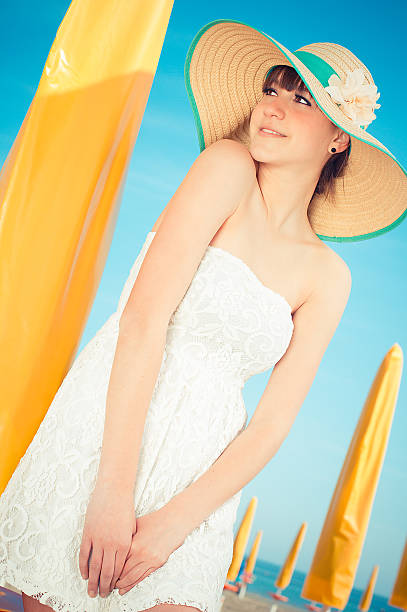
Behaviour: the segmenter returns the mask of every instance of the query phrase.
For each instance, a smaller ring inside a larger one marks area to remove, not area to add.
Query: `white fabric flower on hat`
[[[364,130],[376,117],[374,110],[381,107],[376,102],[380,95],[377,91],[376,85],[371,85],[367,83],[362,69],[359,68],[352,71],[347,71],[346,76],[346,80],[342,80],[334,73],[328,80],[329,86],[324,88],[339,106],[346,116],[351,120],[359,127],[364,126]]]

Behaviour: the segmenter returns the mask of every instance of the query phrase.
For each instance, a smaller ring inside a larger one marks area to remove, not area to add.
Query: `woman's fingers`
[[[124,594],[133,588],[137,584],[158,568],[145,568],[147,567],[139,564],[128,573],[124,579],[120,581],[119,594]]]
[[[79,555],[79,567],[81,575],[84,580],[87,580],[89,576],[88,565],[89,558],[91,549],[91,540],[85,533],[82,538]]]
[[[105,548],[103,551],[103,556],[101,569],[99,583],[99,591],[101,597],[107,597],[110,592],[110,586],[115,566],[115,550],[112,548]]]
[[[102,597],[108,596],[110,592],[116,585],[116,581],[121,574],[128,552],[125,548],[115,550],[111,548],[107,548],[103,549],[97,545],[93,548],[91,541],[84,537],[79,554],[79,564],[82,577],[88,581],[88,594],[95,597],[98,593],[98,589]]]
[[[130,495],[112,495],[112,488],[102,483],[95,487],[90,497],[86,513],[79,558],[79,564],[82,578],[88,581],[88,593],[90,597],[95,597],[99,594],[104,597],[109,594],[111,585],[120,575],[127,554],[131,546],[132,533],[136,523],[134,507],[134,501]]]
[[[92,597],[97,595],[98,590],[99,578],[102,564],[103,556],[103,550],[96,546],[95,549],[92,543],[91,557],[89,564],[88,594]]]
[[[116,587],[116,583],[124,568],[127,556],[128,553],[124,550],[117,550],[115,557],[115,565],[113,577],[110,584],[110,591]]]
[[[131,584],[134,584],[140,575],[146,571],[146,564],[141,561],[137,562],[133,560],[132,563],[128,564],[127,567],[126,572],[123,572],[118,581],[116,586],[120,589],[126,587]]]

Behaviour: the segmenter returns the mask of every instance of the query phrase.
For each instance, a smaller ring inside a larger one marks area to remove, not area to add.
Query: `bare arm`
[[[226,219],[233,214],[255,177],[255,168],[249,152],[239,143],[225,139],[214,143],[199,155],[168,205],[166,214],[148,249],[121,317],[119,335],[109,383],[102,450],[97,480],[97,486],[118,488],[126,496],[133,494],[140,448],[147,412],[162,360],[169,320],[188,288],[208,244]]]
[[[216,509],[253,479],[277,452],[288,433],[311,386],[323,355],[339,323],[347,303],[351,287],[351,278],[349,270],[345,263],[338,259],[332,264],[330,278],[294,313],[294,331],[287,351],[275,366],[255,412],[246,429],[232,441],[212,466],[192,484],[170,500],[160,511],[168,517],[175,517],[183,523],[186,535],[196,527]]]

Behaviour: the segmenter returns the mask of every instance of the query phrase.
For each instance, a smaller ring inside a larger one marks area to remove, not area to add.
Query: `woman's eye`
[[[296,94],[296,98],[299,98],[305,101],[306,105],[311,106],[311,105],[308,100],[304,97],[300,95]],[[270,87],[263,89],[263,93],[267,94],[267,92],[272,91],[276,93],[277,93],[275,89]]]

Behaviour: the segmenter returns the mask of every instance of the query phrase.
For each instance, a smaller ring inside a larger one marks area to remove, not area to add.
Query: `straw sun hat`
[[[376,102],[380,95],[368,69],[350,50],[336,43],[312,43],[292,52],[270,36],[240,21],[219,19],[210,22],[201,28],[192,40],[186,56],[184,71],[186,87],[194,115],[201,150],[221,138],[231,138],[249,146],[249,124],[251,112],[263,96],[262,87],[265,77],[273,66],[282,64],[293,67],[300,76],[317,104],[329,119],[350,136],[350,154],[343,176],[335,178],[332,195],[314,194],[308,209],[308,216],[313,230],[320,239],[336,241],[357,241],[371,238],[395,228],[407,214],[407,173],[395,156],[378,140],[365,129],[376,116],[373,111],[381,106]]]

